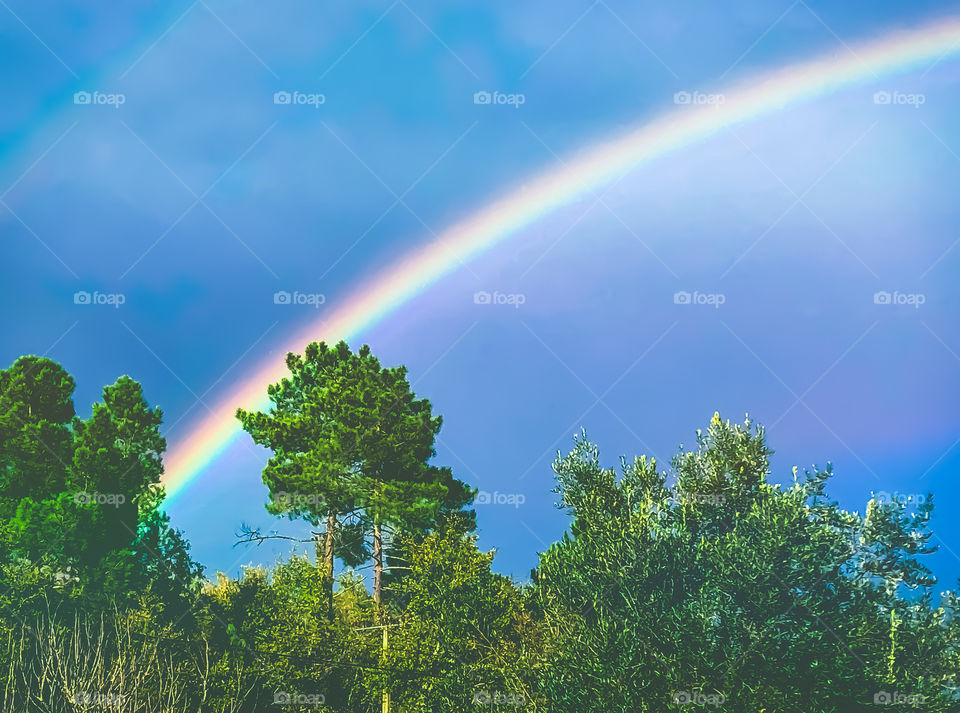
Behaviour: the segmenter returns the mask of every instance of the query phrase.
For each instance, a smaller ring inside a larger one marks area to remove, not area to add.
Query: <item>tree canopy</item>
[[[416,398],[409,384],[404,367],[384,368],[366,345],[354,352],[342,341],[332,348],[322,342],[308,345],[303,355],[289,353],[285,362],[291,375],[267,388],[271,406],[268,412],[237,411],[237,417],[256,442],[274,452],[262,474],[271,494],[270,511],[326,525],[323,541],[328,587],[332,587],[333,559],[338,558],[352,566],[373,559],[376,570],[374,596],[379,602],[385,558],[384,528],[403,533],[427,532],[442,515],[460,511],[473,497],[468,486],[453,478],[450,470],[429,464],[443,419],[433,416],[429,400]]]
[[[474,490],[433,462],[441,418],[413,390],[402,367],[384,368],[368,349],[318,343],[287,357],[289,376],[268,388],[269,409],[237,412],[243,427],[272,453],[260,476],[270,489],[269,512],[305,521],[306,537],[317,541],[318,561],[300,557],[207,580],[163,508],[162,411],[149,405],[139,384],[125,375],[106,388],[86,419],[75,412],[72,377],[49,358],[22,357],[0,376],[0,713],[77,713],[103,709],[132,713],[252,713],[271,710],[339,711],[344,713],[521,710],[555,713],[634,713],[691,710],[828,713],[856,711],[960,711],[960,601],[954,591],[941,592],[930,568],[932,494],[918,504],[864,497],[863,510],[847,511],[828,496],[832,467],[775,475],[763,428],[713,417],[690,450],[681,449],[666,467],[646,456],[621,459],[619,471],[602,465],[599,447],[582,435],[553,464],[559,507],[569,515],[569,529],[542,553],[527,583],[495,572],[495,553],[480,550],[470,505]],[[373,585],[361,570],[373,559]]]

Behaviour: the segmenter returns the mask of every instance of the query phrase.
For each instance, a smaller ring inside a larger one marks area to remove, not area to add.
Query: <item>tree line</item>
[[[0,713],[337,711],[348,712],[538,711],[564,713],[699,711],[846,713],[852,711],[960,711],[960,602],[955,591],[941,592],[925,558],[936,549],[931,540],[932,495],[917,503],[866,498],[863,513],[844,510],[827,494],[832,469],[793,472],[787,484],[774,484],[763,427],[714,418],[665,468],[645,455],[604,468],[598,447],[582,435],[553,464],[557,505],[569,514],[569,527],[522,584],[493,570],[494,554],[477,547],[474,489],[433,461],[442,419],[411,388],[404,367],[384,367],[366,346],[354,351],[344,342],[309,344],[304,353],[287,355],[287,377],[268,387],[269,406],[262,411],[238,410],[237,417],[250,438],[271,452],[261,475],[269,493],[265,508],[278,517],[298,520],[316,556],[291,556],[271,567],[248,568],[237,578],[206,574],[164,511],[162,411],[148,403],[139,384],[125,375],[106,388],[86,419],[76,415],[73,379],[58,363],[25,355],[0,374]],[[239,541],[262,542],[275,535],[245,528]]]

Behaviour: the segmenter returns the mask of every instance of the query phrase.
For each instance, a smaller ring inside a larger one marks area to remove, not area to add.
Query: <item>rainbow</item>
[[[284,351],[301,351],[306,343],[320,339],[331,341],[356,338],[459,266],[552,211],[613,182],[638,167],[715,135],[728,128],[853,85],[869,83],[933,64],[960,52],[960,18],[950,18],[919,29],[896,33],[842,52],[842,56],[823,57],[777,70],[718,96],[723,100],[701,105],[696,99],[624,135],[599,144],[563,166],[524,183],[524,190],[512,192],[442,233],[437,241],[402,260],[357,290],[320,323],[311,325],[293,340]],[[280,380],[287,373],[283,359],[271,359],[226,395],[183,441],[175,442],[168,458],[165,482],[168,504],[185,491],[242,433],[234,414],[237,407],[260,408],[266,406],[266,385]]]

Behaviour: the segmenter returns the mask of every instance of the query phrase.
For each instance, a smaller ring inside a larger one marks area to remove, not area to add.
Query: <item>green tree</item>
[[[74,421],[75,443],[70,481],[80,505],[89,505],[97,521],[97,539],[87,544],[86,556],[92,561],[97,561],[112,551],[127,549],[137,536],[141,501],[146,507],[150,505],[149,496],[158,484],[163,470],[161,458],[166,444],[159,431],[162,415],[159,408],[150,409],[143,397],[142,387],[128,376],[123,376],[114,384],[103,389],[103,403],[94,404],[89,419]]]
[[[72,400],[74,381],[61,366],[45,358],[23,357],[0,373],[0,522],[0,544],[7,563],[26,562],[51,571],[63,589],[76,588],[82,595],[132,602],[149,588],[166,603],[178,603],[195,591],[201,569],[189,557],[189,548],[180,533],[170,527],[168,518],[160,509],[163,491],[159,486],[165,442],[160,434],[161,410],[147,406],[140,384],[125,375],[103,390],[103,402],[94,404],[89,419],[76,417]]]
[[[333,621],[327,621],[327,602],[319,570],[306,559],[295,556],[271,569],[246,568],[238,580],[220,574],[216,583],[205,587],[199,619],[203,644],[212,654],[205,702],[210,710],[263,711],[275,709],[276,693],[311,697],[323,706],[310,706],[311,710],[361,711],[364,697],[363,670],[376,666],[379,648],[364,632],[352,631],[371,619],[367,592],[346,582],[335,598],[337,615]]]
[[[543,690],[555,711],[679,711],[683,702],[698,701],[740,711],[837,711],[898,710],[883,703],[885,691],[924,700],[924,710],[958,711],[960,703],[952,689],[957,668],[958,614],[956,597],[950,592],[932,604],[933,579],[920,557],[932,550],[927,544],[930,503],[908,513],[904,505],[870,502],[865,515],[843,511],[824,494],[831,470],[797,474],[787,488],[769,483],[769,453],[762,429],[724,423],[716,415],[705,433],[698,433],[696,450],[677,455],[670,475],[645,457],[623,464],[622,475],[601,467],[597,448],[582,438],[555,466],[560,504],[574,516],[570,532],[543,554],[535,579],[547,626],[558,635],[543,676]]]
[[[442,515],[461,510],[472,498],[472,492],[446,469],[429,464],[442,419],[433,416],[429,400],[416,398],[409,385],[404,367],[384,368],[365,345],[354,354],[344,341],[331,348],[321,342],[308,345],[304,355],[288,354],[286,363],[291,375],[267,388],[272,407],[266,412],[250,412],[238,408],[237,417],[256,442],[274,452],[262,474],[272,496],[267,510],[326,527],[317,544],[319,560],[322,542],[328,609],[332,614],[334,558],[353,566],[372,559],[374,566],[374,599],[378,606],[382,603],[383,578],[387,559],[386,533],[427,531]]]
[[[3,546],[0,552],[6,561],[21,559],[55,569],[67,579],[93,529],[72,498],[70,482],[74,447],[73,423],[75,416],[73,400],[74,380],[60,365],[44,357],[23,356],[8,368],[0,371],[0,542]]]
[[[59,365],[45,357],[23,356],[7,369],[0,370],[0,513],[9,516],[22,498],[43,499],[64,490],[73,449],[73,438],[70,425],[74,415],[73,393],[75,380]]]
[[[418,711],[468,711],[501,710],[546,710],[536,694],[536,680],[542,664],[546,633],[539,623],[528,588],[519,587],[508,577],[492,572],[493,553],[479,551],[475,537],[455,526],[439,528],[425,537],[403,538],[395,558],[403,563],[402,574],[391,586],[392,615],[388,648],[379,669],[368,676],[367,685],[370,690],[390,689],[392,708],[399,713]]]

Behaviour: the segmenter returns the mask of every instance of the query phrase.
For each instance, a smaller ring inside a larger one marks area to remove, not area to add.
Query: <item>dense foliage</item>
[[[450,470],[429,464],[443,419],[433,416],[429,401],[416,398],[407,380],[405,367],[383,368],[366,345],[354,354],[343,341],[331,348],[324,343],[309,343],[303,356],[291,353],[286,361],[290,376],[267,388],[271,406],[268,412],[237,411],[237,417],[256,442],[274,453],[261,475],[271,494],[268,511],[303,519],[326,528],[317,535],[317,551],[323,550],[328,611],[331,616],[334,559],[353,566],[374,560],[374,600],[380,604],[387,549],[395,533],[427,532],[442,515],[458,511],[473,498],[467,486],[452,477]]]
[[[675,457],[673,486],[653,462],[641,457],[623,466],[622,478],[600,466],[597,448],[583,439],[555,465],[561,502],[573,515],[572,531],[543,555],[537,574],[537,591],[548,627],[557,637],[554,657],[544,669],[544,692],[556,711],[657,711],[685,701],[740,711],[849,711],[890,709],[884,698],[900,696],[931,711],[958,710],[956,678],[960,670],[957,597],[948,592],[934,605],[933,578],[919,557],[932,551],[926,527],[933,507],[929,500],[910,515],[902,504],[881,504],[871,499],[864,516],[842,510],[824,494],[830,470],[795,475],[789,488],[768,483],[768,451],[762,430],[724,423],[715,415],[706,433],[698,433],[698,449]]]
[[[560,506],[572,516],[569,531],[543,554],[527,585],[493,572],[493,556],[476,545],[470,489],[432,461],[440,421],[426,400],[415,398],[402,368],[384,369],[368,350],[316,344],[287,360],[291,376],[270,388],[271,410],[238,414],[247,431],[274,454],[261,475],[271,490],[270,513],[306,520],[318,547],[316,561],[296,556],[269,569],[246,569],[240,578],[206,578],[163,511],[161,411],[148,405],[139,384],[125,376],[108,386],[86,420],[75,415],[71,375],[47,358],[23,357],[0,375],[0,713],[110,711],[137,713],[296,711],[536,711],[566,713],[708,710],[745,712],[960,711],[960,602],[953,592],[940,593],[923,557],[930,553],[931,497],[918,506],[869,500],[863,514],[844,511],[826,495],[831,470],[795,473],[787,486],[772,484],[764,430],[713,419],[692,451],[681,451],[666,470],[645,457],[623,462],[620,472],[602,467],[598,448],[583,437],[554,464]],[[373,558],[378,576],[375,588],[353,569]]]

